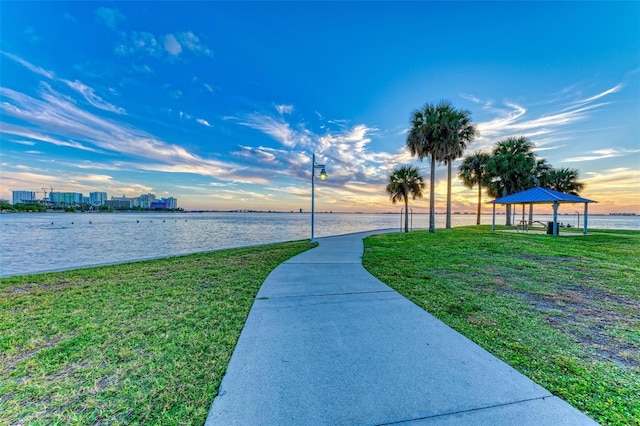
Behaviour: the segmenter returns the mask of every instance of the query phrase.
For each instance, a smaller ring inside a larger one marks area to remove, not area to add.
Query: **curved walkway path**
[[[320,245],[281,264],[266,279],[255,300],[205,425],[379,425],[383,424],[422,425],[586,425],[595,423],[586,416],[438,320],[369,274],[362,266],[363,237],[380,231],[317,239]]]

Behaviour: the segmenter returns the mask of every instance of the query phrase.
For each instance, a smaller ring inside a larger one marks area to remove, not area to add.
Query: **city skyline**
[[[395,211],[384,189],[391,169],[404,164],[416,165],[423,176],[429,177],[428,163],[412,159],[404,148],[410,113],[428,102],[450,99],[455,107],[469,110],[480,135],[465,153],[490,149],[498,140],[511,136],[527,136],[536,146],[536,154],[554,166],[578,168],[587,187],[580,195],[599,202],[589,208],[594,213],[640,211],[640,2],[493,3],[441,2],[277,2],[42,3],[2,2],[0,101],[0,198],[11,199],[11,190],[35,190],[52,187],[61,192],[89,192],[98,188],[111,194],[157,193],[159,197],[175,196],[185,210],[310,210],[311,154],[325,165],[329,179],[315,186],[317,211]],[[453,211],[475,212],[478,191],[467,189],[454,177]],[[436,211],[445,211],[446,166],[437,167]],[[428,211],[428,198],[410,203],[416,211]]]

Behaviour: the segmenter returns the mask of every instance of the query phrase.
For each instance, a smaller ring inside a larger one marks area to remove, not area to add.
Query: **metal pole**
[[[315,243],[314,236],[314,196],[315,164],[315,154],[312,154],[312,168],[311,181],[312,185],[311,204],[311,239],[310,243]]]
[[[404,207],[401,208],[400,217],[400,232],[404,231],[403,230],[403,217]]]
[[[583,232],[585,236],[588,232],[588,203],[585,203],[584,214],[584,221],[583,219],[584,225],[584,230]]]
[[[410,209],[411,213],[411,220],[410,224],[411,228],[411,232],[413,229],[413,212],[412,208]]]

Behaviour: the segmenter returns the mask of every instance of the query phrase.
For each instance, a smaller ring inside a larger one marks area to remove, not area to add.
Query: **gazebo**
[[[557,213],[559,204],[564,203],[584,203],[584,234],[587,234],[588,218],[588,203],[593,203],[597,201],[587,199],[577,196],[552,190],[546,188],[537,187],[513,194],[490,201],[493,206],[492,230],[495,230],[495,222],[496,204],[500,204],[504,205],[509,204],[541,204],[553,203],[553,235],[558,235]]]

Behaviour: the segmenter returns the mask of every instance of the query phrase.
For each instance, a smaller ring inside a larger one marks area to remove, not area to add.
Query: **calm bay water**
[[[297,213],[201,213],[157,214],[125,213],[111,214],[89,213],[48,213],[44,214],[0,214],[0,276],[4,276],[74,268],[245,246],[305,239],[310,238],[310,215]],[[400,216],[396,214],[364,214],[322,213],[315,216],[315,236],[319,237],[379,229],[400,229]],[[625,229],[640,230],[640,216],[589,216],[589,229]],[[452,215],[452,226],[475,225],[475,215]],[[428,215],[416,214],[411,221],[414,229],[428,227]],[[577,215],[559,217],[559,221],[577,227]],[[436,228],[444,228],[444,215],[436,215]],[[544,223],[552,217],[545,215],[536,215],[535,219]],[[491,224],[491,215],[483,215],[482,224]],[[504,224],[504,216],[496,216],[496,224]]]

